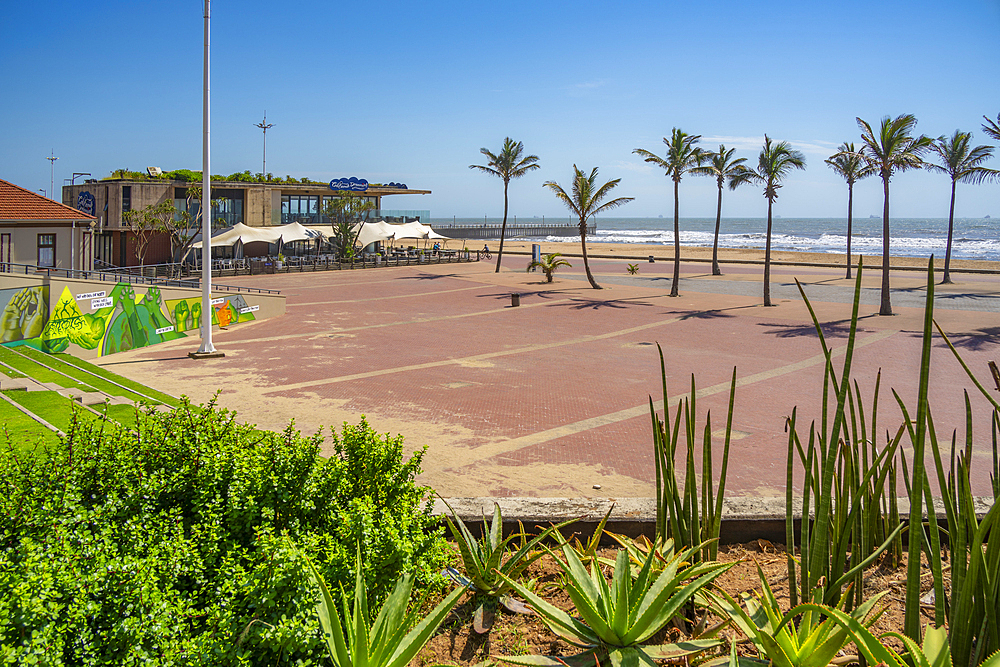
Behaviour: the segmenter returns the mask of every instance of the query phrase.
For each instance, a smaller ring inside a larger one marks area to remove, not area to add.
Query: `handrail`
[[[199,290],[201,284],[199,280],[185,280],[134,275],[122,269],[117,271],[81,270],[31,265],[3,262],[0,266],[0,273],[21,273],[20,267],[25,275],[29,275],[33,271],[37,273],[45,273],[52,277],[57,277],[61,275],[68,279],[90,280],[104,282],[122,282],[133,284],[185,288]],[[212,282],[212,289],[230,292],[242,292],[262,294],[281,294],[280,290],[239,286],[223,285]],[[171,265],[148,265],[144,268],[155,266],[173,266]],[[127,267],[127,269],[135,269],[140,267]],[[19,267],[15,272],[11,267]]]

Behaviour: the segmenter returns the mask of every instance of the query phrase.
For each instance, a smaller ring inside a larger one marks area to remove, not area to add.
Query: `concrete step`
[[[10,378],[6,376],[0,376],[0,390],[9,391],[9,390],[18,391],[44,391],[46,388],[34,380],[26,377],[18,378]]]
[[[124,397],[118,396],[111,396],[108,400],[109,403],[113,405],[131,405],[135,402],[132,399]]]

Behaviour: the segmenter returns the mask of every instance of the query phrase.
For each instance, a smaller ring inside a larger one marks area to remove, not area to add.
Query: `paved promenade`
[[[428,447],[421,480],[446,496],[637,497],[654,496],[648,396],[661,396],[657,342],[664,348],[672,411],[696,375],[699,429],[711,409],[713,432],[724,429],[730,377],[735,366],[738,378],[729,479],[730,495],[766,497],[783,493],[785,469],[785,419],[796,406],[803,438],[812,419],[819,421],[823,364],[819,341],[793,280],[802,281],[840,362],[847,335],[853,282],[845,280],[841,269],[772,266],[772,309],[761,306],[761,266],[723,265],[724,276],[712,277],[704,264],[682,264],[681,297],[669,298],[671,262],[641,263],[638,277],[627,276],[625,260],[596,259],[591,266],[603,290],[590,289],[578,257],[548,285],[541,274],[525,274],[526,256],[508,256],[499,275],[488,262],[232,278],[225,282],[281,290],[288,298],[285,317],[231,327],[213,337],[225,359],[192,361],[185,354],[198,348],[193,338],[104,358],[102,365],[162,390],[204,403],[218,390],[221,405],[238,410],[241,419],[279,430],[291,420],[306,434],[364,416],[378,431],[403,434],[408,448]],[[877,316],[879,271],[867,271],[853,374],[869,411],[877,372],[882,371],[877,430],[881,443],[900,424],[900,411],[889,389],[895,389],[911,411],[915,410],[925,276],[916,272],[892,273],[894,317]],[[982,381],[992,387],[986,363],[1000,355],[1000,276],[955,274],[956,285],[937,287],[935,316]],[[931,404],[940,439],[949,443],[953,429],[964,442],[964,388],[968,388],[974,411],[974,492],[988,493],[989,409],[939,338],[933,350]],[[511,307],[511,292],[521,293],[520,307]]]

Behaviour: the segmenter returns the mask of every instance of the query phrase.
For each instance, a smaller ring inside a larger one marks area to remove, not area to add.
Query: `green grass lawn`
[[[61,353],[54,355],[48,355],[81,369],[113,381],[172,407],[177,407],[181,404],[178,399],[152,388],[119,375],[99,366],[65,353]],[[92,377],[87,374],[80,377]]]
[[[4,401],[0,401],[0,419],[3,425],[3,434],[0,440],[0,447],[6,449],[8,441],[16,452],[22,452],[26,453],[32,451],[38,442],[50,446],[59,444],[58,435],[35,421],[13,406]],[[6,395],[26,392],[5,392]]]
[[[78,389],[85,391],[95,391],[91,384],[73,380],[43,367],[21,354],[0,345],[0,361],[39,382],[46,383],[53,382],[62,387]]]
[[[18,391],[16,392],[3,392],[11,399],[62,431],[67,432],[71,424],[74,408],[78,411],[78,419],[82,421],[93,421],[101,418],[74,401],[53,391],[30,392]],[[134,405],[120,405],[98,404],[90,408],[127,427],[135,427],[135,409]],[[13,435],[15,429],[9,428]],[[27,420],[26,415],[19,413]],[[8,405],[11,410],[16,409]]]
[[[176,407],[180,402],[162,393],[122,377],[66,353],[49,354],[30,348],[24,347],[19,350],[20,353],[69,375],[76,379],[112,396],[120,396],[135,401],[153,401]],[[129,389],[124,389],[119,384]]]
[[[53,382],[62,387],[88,392],[97,391],[139,402],[157,402],[174,407],[180,405],[180,401],[163,393],[132,381],[68,354],[63,353],[52,355],[27,347],[20,347],[17,351],[0,346],[0,360],[17,370],[0,366],[0,377],[29,377],[40,382]],[[4,395],[55,427],[65,432],[69,430],[75,409],[80,420],[93,421],[101,418],[78,403],[53,391],[3,391]],[[58,446],[60,440],[58,435],[5,401],[0,401],[0,420],[6,434],[0,438],[0,447],[6,447],[6,441],[18,452],[44,451],[34,446],[39,442],[49,446]],[[98,404],[90,408],[129,428],[134,428],[136,421],[136,406],[129,404],[116,405]],[[55,370],[44,368],[40,363]]]
[[[26,376],[24,374],[6,367],[7,366],[0,366],[0,382],[5,378],[22,378]]]

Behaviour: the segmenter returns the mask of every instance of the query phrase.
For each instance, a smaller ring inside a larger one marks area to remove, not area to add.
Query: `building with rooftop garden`
[[[62,186],[62,202],[96,218],[97,226],[94,242],[94,257],[99,266],[134,266],[139,264],[135,236],[123,219],[124,213],[172,201],[178,220],[182,211],[187,211],[193,220],[200,209],[201,173],[185,169],[167,173],[151,167],[147,173],[119,170],[106,179],[89,179],[83,183]],[[263,177],[243,172],[227,177],[213,177],[211,187],[213,229],[225,228],[239,222],[252,227],[273,226],[296,222],[306,225],[328,225],[332,222],[323,212],[327,203],[340,197],[343,190],[333,190],[330,185],[348,186],[346,181],[318,182],[306,179]],[[414,189],[398,183],[368,184],[362,191],[354,178],[351,184],[354,194],[375,206],[368,215],[369,219],[393,222],[429,221],[429,211],[383,209],[383,198],[392,195],[431,194],[429,190]],[[154,234],[145,250],[145,264],[155,264],[173,261],[169,234]]]

